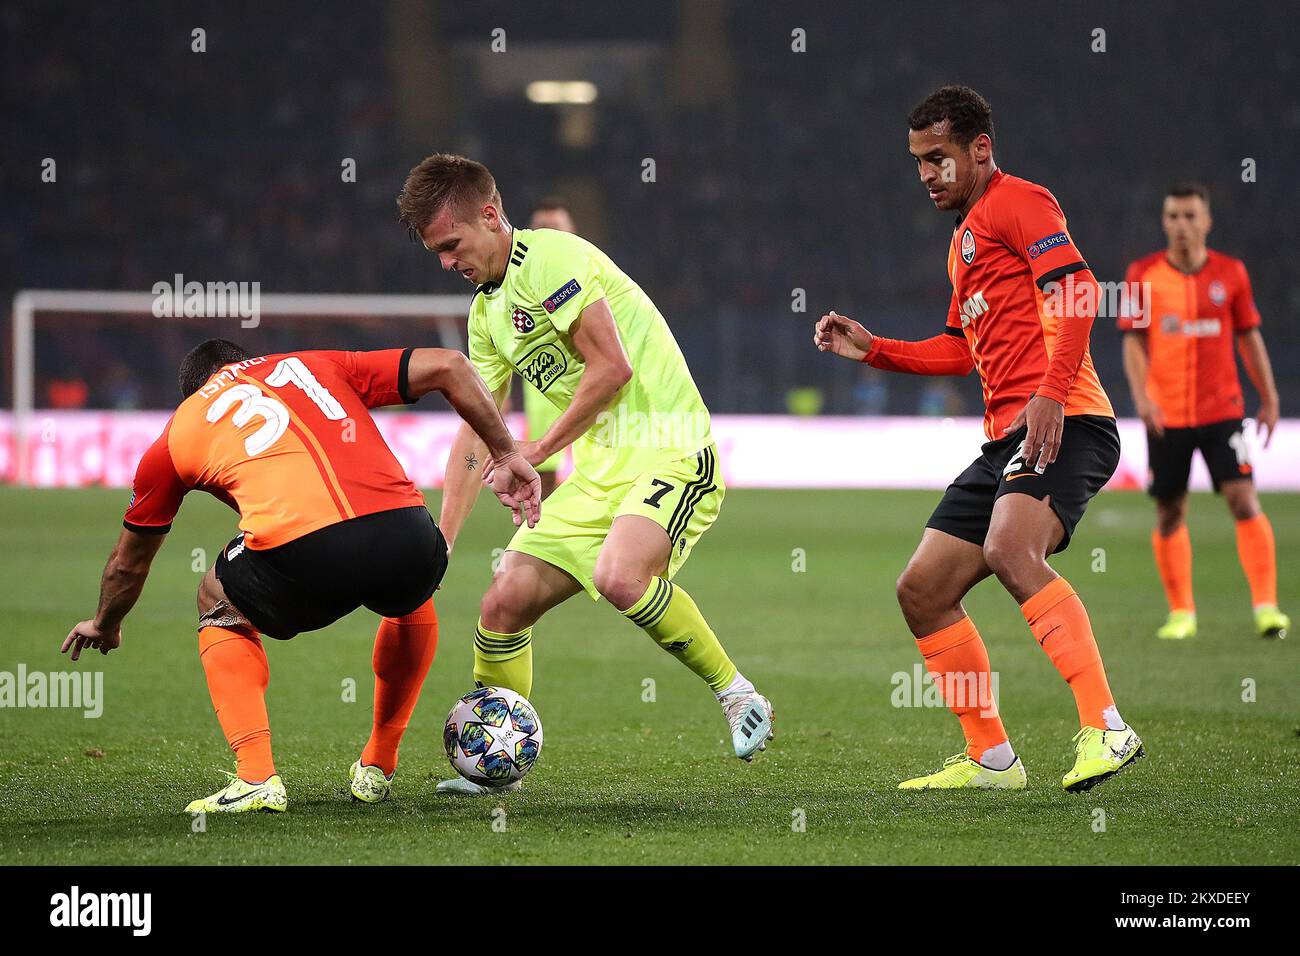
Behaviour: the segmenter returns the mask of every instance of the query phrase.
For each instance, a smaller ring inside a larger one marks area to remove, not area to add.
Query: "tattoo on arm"
[[[475,455],[472,453],[465,456],[467,470],[473,471],[479,463]]]

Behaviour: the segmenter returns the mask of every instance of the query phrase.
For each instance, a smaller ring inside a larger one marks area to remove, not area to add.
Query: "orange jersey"
[[[137,469],[124,526],[140,533],[167,533],[184,495],[192,489],[208,491],[238,510],[247,548],[262,550],[279,546],[323,527],[355,517],[425,503],[380,434],[367,409],[406,402],[406,369],[412,349],[365,352],[311,351],[259,357],[225,366],[179,406],[158,440],[146,451]]]
[[[1060,317],[1046,306],[1044,287],[1065,281],[1068,275],[1087,273],[1087,265],[1070,236],[1059,204],[1046,188],[997,170],[970,212],[955,227],[948,255],[948,272],[954,290],[945,331],[964,337],[981,380],[986,408],[985,434],[997,440],[1034,393],[1062,402],[1066,415],[1114,415],[1112,407],[1095,371],[1087,345],[1087,331],[1095,311],[1074,317],[1087,324],[1073,329],[1069,344],[1055,363],[1052,358],[1065,338],[1064,324],[1074,320]]]
[[[1126,304],[1117,324],[1121,330],[1146,335],[1149,363],[1146,391],[1161,411],[1166,427],[1193,427],[1244,416],[1244,405],[1234,350],[1234,336],[1261,325],[1247,272],[1241,260],[1208,249],[1207,260],[1197,272],[1188,275],[1173,267],[1162,250],[1131,263],[1126,273],[1126,289],[1143,290],[1126,297]]]

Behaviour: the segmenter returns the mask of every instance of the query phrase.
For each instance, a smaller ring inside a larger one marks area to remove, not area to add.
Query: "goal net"
[[[11,316],[10,379],[13,409],[0,413],[0,482],[39,486],[128,485],[140,455],[157,436],[180,399],[176,380],[179,362],[192,347],[207,338],[227,338],[258,354],[318,349],[361,350],[413,346],[437,346],[464,350],[469,295],[373,295],[261,293],[229,283],[219,288],[156,290],[152,292],[26,290],[15,295]],[[420,403],[421,411],[447,411],[441,396],[431,396]],[[445,415],[419,416],[438,428]]]

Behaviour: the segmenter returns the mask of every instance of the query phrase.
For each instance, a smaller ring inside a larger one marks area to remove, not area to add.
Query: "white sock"
[[[998,745],[985,750],[978,761],[982,766],[995,771],[1003,771],[1007,769],[1015,762],[1016,755],[1008,739]]]
[[[1112,706],[1105,709],[1102,715],[1108,730],[1123,730],[1126,726],[1115,706]]]
[[[754,685],[750,682],[738,671],[735,676],[726,689],[714,695],[720,700],[727,695],[739,693],[753,693],[755,689]]]

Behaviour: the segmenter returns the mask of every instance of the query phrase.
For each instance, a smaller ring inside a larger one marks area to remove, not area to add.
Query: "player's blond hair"
[[[501,197],[493,176],[484,164],[462,156],[446,153],[434,153],[412,168],[396,201],[399,209],[399,221],[417,237],[444,208],[450,206],[456,216],[470,216],[489,201],[502,211]]]

